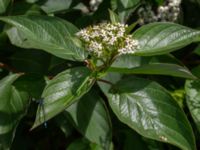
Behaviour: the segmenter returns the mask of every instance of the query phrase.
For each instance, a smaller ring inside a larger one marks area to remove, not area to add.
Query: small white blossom
[[[125,54],[132,54],[136,51],[133,50],[139,48],[138,46],[139,44],[137,40],[134,40],[130,37],[132,36],[127,36],[125,39],[125,47],[119,49],[118,51],[120,55]]]
[[[100,58],[108,58],[115,54],[121,55],[122,54],[133,54],[138,47],[138,41],[134,39],[129,35],[125,32],[128,26],[123,24],[117,23],[113,24],[109,23],[101,23],[103,24],[87,27],[89,28],[83,29],[76,34],[84,43],[87,51],[93,56]]]
[[[101,3],[102,3],[103,0],[90,0],[89,5],[90,3],[90,8],[92,11],[96,11]]]
[[[154,11],[152,7],[148,4],[144,7],[142,7],[138,10],[138,14],[140,18],[140,24],[151,23],[149,22],[163,21],[161,22],[165,21],[176,22],[179,16],[181,8],[180,10],[180,8],[181,0],[166,0],[164,4],[158,7],[156,11]]]

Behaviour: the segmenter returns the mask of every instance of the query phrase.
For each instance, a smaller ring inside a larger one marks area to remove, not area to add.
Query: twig
[[[99,81],[113,86],[114,84],[111,82],[103,79],[99,79],[96,81]]]
[[[6,64],[0,62],[0,68],[2,68],[15,73],[18,72],[20,71],[18,71],[14,68],[11,67]]]

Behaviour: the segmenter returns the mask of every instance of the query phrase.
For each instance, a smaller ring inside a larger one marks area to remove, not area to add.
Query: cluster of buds
[[[144,6],[139,8],[137,13],[138,13],[139,18],[139,22],[141,25],[149,23],[158,21],[158,17],[157,16],[153,10],[151,6],[151,5],[148,4]]]
[[[165,3],[157,8],[156,12],[154,11],[150,5],[144,6],[146,7],[142,7],[138,10],[138,14],[140,18],[140,24],[144,24],[159,21],[163,22],[167,21],[172,22],[176,22],[180,13],[180,8],[181,0],[166,0]]]
[[[101,3],[102,3],[103,0],[90,0],[89,5],[90,3],[90,8],[92,11],[96,11]]]
[[[128,26],[123,24],[117,23],[113,24],[109,23],[101,23],[101,24],[88,27],[79,31],[76,35],[82,40],[85,46],[85,48],[89,53],[90,55],[95,57],[104,59],[105,58],[110,58],[117,55],[128,54],[133,54],[138,47],[138,41],[132,38],[132,36],[127,34],[126,30]]]

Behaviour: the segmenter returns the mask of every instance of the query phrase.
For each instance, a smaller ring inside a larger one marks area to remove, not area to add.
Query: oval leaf
[[[187,27],[172,23],[150,23],[152,24],[145,25],[140,28],[134,33],[133,34],[133,38],[138,40],[139,42],[139,48],[135,53],[135,55],[145,56],[156,55],[165,54],[170,52],[181,48],[192,43],[193,42],[200,41],[200,31],[192,29]]]
[[[112,65],[109,69],[108,71],[112,72],[116,72],[130,74],[145,74],[164,75],[168,75],[172,76],[179,77],[194,79],[196,78],[187,68],[176,64],[158,62],[160,61],[155,59],[157,58],[155,57],[142,57],[130,55],[123,55],[117,58],[117,59]],[[167,56],[159,56],[163,59],[165,59],[165,57],[169,59]]]
[[[19,40],[23,39],[28,41],[29,46],[28,47],[26,43],[24,48],[30,48],[41,49],[46,51],[56,56],[66,59],[73,60],[77,60],[81,61],[85,59],[85,54],[84,50],[80,48],[80,44],[77,38],[74,37],[74,35],[78,30],[75,26],[68,22],[64,20],[54,17],[45,16],[41,16],[37,15],[39,16],[17,16],[1,17],[0,20],[1,20],[12,25],[18,29],[13,29],[14,33],[14,36],[19,36]],[[13,44],[18,43],[17,46],[20,46],[20,45],[19,41],[14,41]],[[22,48],[24,46],[22,45],[21,45]],[[22,44],[25,42],[21,42]]]
[[[122,79],[115,85],[113,87],[108,95],[110,105],[112,109],[119,119],[130,127],[135,130],[140,134],[145,137],[164,142],[172,144],[184,150],[195,150],[195,144],[194,139],[193,132],[184,113],[177,104],[172,98],[169,93],[166,92],[165,89],[155,82],[139,78],[131,77],[130,78]]]
[[[39,105],[37,113],[35,122],[32,128],[34,128],[48,120],[63,111],[82,96],[89,91],[94,82],[94,80],[91,76],[91,72],[88,68],[84,67],[79,67],[75,68],[69,69],[59,74],[53,79],[48,83],[44,90],[42,95],[43,101],[41,105]]]
[[[114,72],[118,72],[128,74],[145,74],[162,75],[168,75],[172,76],[186,78],[193,79],[197,78],[186,68],[178,65],[173,64],[169,64],[159,63],[158,64],[154,64],[144,65],[139,67],[131,68],[120,68],[112,67],[107,71]]]
[[[78,130],[89,140],[93,143],[95,143],[105,148],[107,150],[111,142],[111,133],[112,129],[111,128],[109,115],[101,98],[95,91],[91,91],[84,96],[76,103],[75,103],[66,109],[67,115],[68,113],[71,119],[72,119],[73,123]]]
[[[187,80],[185,86],[186,95],[187,95],[186,99],[187,105],[195,122],[197,127],[200,133],[200,80]]]
[[[13,139],[15,135],[15,131],[19,122],[21,119],[26,113],[26,109],[29,103],[28,96],[29,95],[25,92],[21,92],[17,90],[15,86],[12,85],[15,80],[21,75],[17,74],[14,74],[6,77],[1,80],[0,81],[0,99],[1,103],[0,108],[0,149],[3,150],[9,149],[10,145],[11,146]]]

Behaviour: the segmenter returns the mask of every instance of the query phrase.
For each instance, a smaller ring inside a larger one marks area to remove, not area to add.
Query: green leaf
[[[49,81],[44,90],[42,96],[43,100],[43,104],[42,109],[39,105],[38,109],[35,122],[32,128],[32,129],[50,119],[58,114],[63,111],[73,103],[83,96],[83,95],[89,91],[92,86],[94,82],[94,80],[91,76],[91,72],[88,68],[84,67],[75,67],[77,68],[68,69],[65,71],[60,73],[50,81]]]
[[[163,75],[167,75],[179,77],[194,79],[196,78],[187,68],[176,64],[164,63],[156,62],[152,62],[153,59],[156,59],[154,58],[146,58],[129,55],[124,55],[117,58],[117,59],[108,70],[110,72],[116,72],[130,74],[146,74]],[[163,57],[162,55],[161,57]]]
[[[51,60],[51,55],[50,55],[43,51],[37,51],[29,49],[30,50],[24,49],[17,49],[17,51],[8,59],[10,60],[13,67],[14,68],[18,71],[23,72],[30,73],[45,74],[47,71],[49,64],[50,58]]]
[[[122,78],[122,74],[121,74],[114,72],[109,72],[105,75],[107,76],[105,76],[98,81],[98,84],[104,94],[107,95],[112,85],[117,82]],[[108,82],[110,83],[105,83]],[[104,81],[101,81],[102,80]]]
[[[39,0],[26,0],[27,3],[34,3],[38,1]]]
[[[192,71],[193,74],[199,78],[200,78],[200,65],[198,65],[198,66],[193,68]]]
[[[7,7],[8,7],[8,6],[10,2],[10,0],[0,0],[0,14],[5,12]]]
[[[155,56],[148,57],[138,56],[131,55],[127,54],[128,55],[122,55],[118,57],[117,58],[113,63],[111,66],[111,67],[128,68],[133,68],[143,66],[143,65],[154,64],[162,63],[173,64],[184,66],[183,64],[172,55],[171,54]]]
[[[72,0],[48,0],[40,7],[47,13],[53,13],[69,9],[72,3]]]
[[[127,34],[131,33],[131,31],[135,28],[138,23],[138,21],[135,22],[128,26],[127,30],[126,28],[126,32]]]
[[[152,24],[145,25],[140,28],[133,33],[133,38],[138,40],[139,42],[139,48],[135,53],[135,55],[142,56],[148,56],[165,54],[181,48],[194,42],[200,41],[200,31],[196,30],[180,25],[172,23],[150,23]]]
[[[122,68],[110,67],[108,71],[112,72],[116,72],[128,74],[145,74],[162,75],[168,75],[178,77],[193,79],[197,79],[196,78],[187,68],[177,65],[173,64],[165,64],[160,63],[158,64],[154,64],[144,65],[139,67],[131,68]]]
[[[187,105],[194,120],[199,131],[200,133],[200,80],[187,80],[185,84],[186,98]]]
[[[109,8],[109,11],[110,19],[112,23],[116,23],[120,22],[120,20],[117,14],[111,10]]]
[[[12,25],[17,28],[17,32],[15,28],[15,31],[14,36],[18,36],[22,38],[23,40],[27,40],[28,44],[22,45],[20,45],[19,41],[17,42],[11,39],[16,46],[19,46],[23,48],[32,48],[44,50],[54,55],[65,59],[82,61],[86,58],[84,50],[80,48],[80,42],[74,35],[78,30],[75,26],[68,22],[64,20],[54,17],[45,16],[41,16],[37,15],[39,16],[17,16],[1,17],[0,20],[1,20]]]
[[[68,150],[103,150],[103,149],[94,143],[88,143],[90,142],[85,139],[83,137],[82,139],[78,139],[71,143],[67,149]]]
[[[194,53],[200,56],[200,44],[194,49]]]
[[[107,150],[111,142],[111,133],[112,129],[111,128],[109,115],[107,111],[106,110],[105,105],[103,101],[99,95],[93,89],[92,91],[88,93],[80,99],[80,100],[69,107],[65,110],[67,111],[75,126],[84,136],[86,138],[92,142],[97,144],[105,148]]]
[[[31,98],[38,99],[40,98],[43,90],[46,84],[45,81],[44,77],[36,74],[28,74],[21,76],[16,82],[15,80],[14,86],[18,87],[16,88],[22,91],[26,91],[29,95]]]
[[[119,13],[119,17],[121,21],[122,22],[126,22],[128,18],[136,9],[140,4],[140,0],[111,0],[111,4],[112,10],[116,10],[117,12],[118,15]]]
[[[126,77],[113,86],[108,95],[109,103],[112,109],[121,122],[126,124],[133,129],[143,136],[152,139],[172,144],[184,150],[196,150],[194,137],[192,129],[184,113],[170,95],[165,89],[155,82],[144,79],[133,77]]]
[[[56,126],[58,126],[64,134],[67,139],[72,133],[74,129],[73,125],[71,123],[66,117],[65,112],[64,112],[58,115],[54,118],[54,122],[56,123]]]
[[[145,142],[140,135],[133,131],[134,130],[129,129],[125,130],[125,129],[121,131],[120,131],[119,135],[118,135],[120,139],[118,140],[120,140],[120,144],[123,143],[123,150],[149,150],[148,147],[147,143],[145,143]]]
[[[21,75],[17,74],[14,74],[6,77],[1,80],[0,81],[0,103],[1,101],[0,110],[0,149],[3,150],[9,149],[9,148],[11,145],[14,138],[16,129],[18,124],[21,119],[26,113],[26,109],[29,103],[29,101],[28,94],[25,92],[19,91],[16,87],[12,85],[15,80]]]

